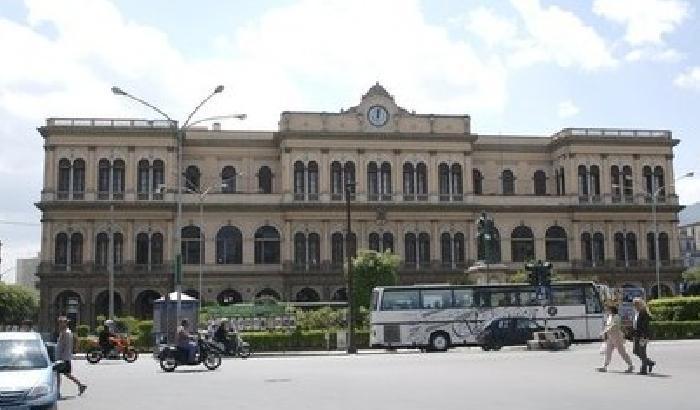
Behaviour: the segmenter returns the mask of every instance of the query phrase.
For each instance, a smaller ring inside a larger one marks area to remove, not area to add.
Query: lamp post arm
[[[120,94],[137,102],[143,105],[148,107],[157,112],[167,119],[172,125],[174,122],[168,115],[157,107],[147,102],[146,101],[126,92],[122,91],[118,94]]]
[[[213,97],[213,96],[218,92],[214,91],[201,101],[188,116],[183,124],[181,128],[183,130],[187,129],[188,126],[190,126],[189,122],[197,111]]]

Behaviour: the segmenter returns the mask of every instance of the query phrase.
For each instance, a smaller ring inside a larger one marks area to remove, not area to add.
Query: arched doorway
[[[311,288],[304,288],[297,292],[295,300],[298,302],[316,302],[320,301],[320,297],[317,291]]]
[[[95,299],[95,317],[100,316],[109,317],[109,294],[108,290],[103,290],[105,291],[100,292]],[[122,299],[119,293],[115,291],[114,294],[114,314],[116,318],[122,316],[122,305],[123,307]]]
[[[332,295],[332,300],[338,302],[345,302],[348,300],[347,296],[347,292],[346,288],[340,288],[334,292],[333,297]]]
[[[226,306],[242,302],[242,297],[240,293],[234,289],[228,288],[219,293],[217,297],[217,301],[220,306]]]
[[[258,299],[266,297],[272,298],[278,301],[281,300],[279,293],[274,290],[270,288],[265,288],[256,293],[255,298]]]
[[[195,289],[190,288],[190,289],[185,290],[183,293],[191,297],[199,300],[202,306],[204,305],[204,300],[202,299],[200,301],[200,296],[199,291]]]
[[[662,283],[660,286],[661,290],[661,297],[669,297],[673,296],[673,292],[671,288],[665,284]],[[654,299],[658,298],[658,294],[657,285],[655,284],[651,286],[649,296],[650,299]]]
[[[153,315],[154,301],[162,296],[157,292],[152,290],[146,290],[141,292],[140,292],[136,298],[134,307],[135,313],[136,318],[143,320],[149,320],[153,319]]]
[[[80,324],[81,319],[82,301],[80,295],[74,291],[70,290],[65,290],[57,295],[54,306],[56,317],[61,316],[66,316],[69,320],[69,328],[74,329],[77,324]],[[50,319],[55,321],[55,317]]]

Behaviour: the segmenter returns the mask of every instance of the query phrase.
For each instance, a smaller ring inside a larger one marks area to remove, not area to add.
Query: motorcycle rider
[[[223,344],[226,352],[230,352],[232,353],[236,351],[236,339],[235,337],[231,339],[228,336],[227,322],[222,320],[214,335],[214,339],[215,341]]]
[[[176,339],[176,343],[178,348],[182,349],[187,351],[187,356],[188,362],[192,363],[195,359],[195,355],[197,348],[197,344],[190,339],[189,327],[189,323],[187,319],[183,319],[180,326],[178,328]]]
[[[109,320],[104,322],[104,325],[98,336],[99,340],[99,344],[102,350],[106,358],[115,346],[115,344],[112,339],[112,338],[116,337],[112,330],[113,321]]]

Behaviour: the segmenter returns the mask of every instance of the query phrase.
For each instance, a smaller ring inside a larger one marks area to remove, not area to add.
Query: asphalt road
[[[511,348],[496,352],[484,352],[475,348],[459,348],[446,353],[427,354],[414,352],[383,353],[369,352],[354,356],[332,355],[281,357],[254,357],[248,360],[226,359],[217,371],[206,371],[204,367],[183,367],[170,374],[163,373],[151,356],[143,356],[134,364],[114,361],[91,365],[82,360],[74,362],[74,374],[89,385],[84,396],[76,397],[76,387],[64,379],[64,398],[59,405],[59,409],[200,409],[221,408],[262,410],[267,409],[402,409],[579,409],[612,410],[635,409],[699,409],[700,405],[695,399],[700,381],[700,341],[654,342],[649,349],[650,356],[659,363],[652,377],[621,373],[625,366],[619,356],[615,357],[607,374],[593,371],[603,361],[596,344],[573,346],[570,350],[559,352],[534,352]]]

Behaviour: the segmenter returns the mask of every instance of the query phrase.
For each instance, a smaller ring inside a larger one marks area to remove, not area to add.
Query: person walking
[[[632,373],[634,369],[632,362],[624,347],[625,340],[620,317],[616,306],[607,306],[608,314],[605,327],[600,336],[605,339],[606,346],[604,363],[602,367],[596,368],[600,372],[606,372],[611,360],[613,351],[615,348],[628,366],[624,373]]]
[[[58,335],[56,349],[56,359],[63,362],[57,370],[58,374],[58,381],[59,395],[60,393],[60,375],[62,374],[78,386],[78,395],[82,395],[88,387],[75,377],[72,374],[72,368],[71,363],[73,356],[73,335],[68,326],[68,319],[64,316],[59,316],[58,321]]]
[[[652,372],[653,367],[656,363],[647,357],[647,349],[648,343],[651,337],[651,333],[650,326],[651,316],[645,301],[641,298],[633,298],[633,305],[636,312],[633,321],[633,340],[634,342],[633,353],[638,356],[642,363],[639,373],[641,375],[645,375]]]

